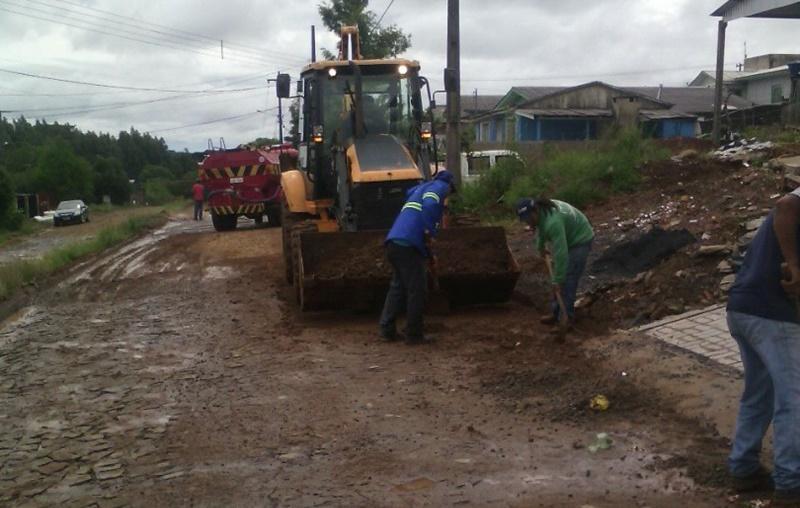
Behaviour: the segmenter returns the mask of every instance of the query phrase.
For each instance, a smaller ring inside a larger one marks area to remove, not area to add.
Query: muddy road
[[[720,506],[726,497],[720,481],[727,444],[699,414],[705,403],[687,404],[687,393],[671,393],[669,384],[688,385],[699,371],[727,388],[721,393],[735,402],[737,380],[651,343],[598,341],[587,325],[563,346],[555,345],[535,320],[545,302],[471,310],[429,319],[434,345],[413,347],[378,342],[374,316],[339,314],[298,314],[283,280],[280,230],[247,228],[224,234],[213,233],[209,225],[175,219],[156,232],[76,267],[0,328],[0,505],[128,506],[653,506]],[[612,401],[605,413],[589,410],[589,399],[601,392]],[[593,453],[589,449],[599,431],[611,435],[611,448]],[[636,348],[636,365],[622,376],[616,360]],[[647,366],[668,355],[673,381]],[[657,375],[660,389],[646,381]]]
[[[129,208],[121,208],[95,213],[90,212],[90,222],[82,224],[72,224],[55,228],[51,222],[36,225],[36,232],[30,235],[16,236],[0,246],[0,265],[11,263],[17,261],[42,257],[51,250],[71,244],[88,240],[95,238],[99,232],[105,228],[120,224],[131,218],[146,216],[156,213],[160,208],[154,207],[133,207]]]

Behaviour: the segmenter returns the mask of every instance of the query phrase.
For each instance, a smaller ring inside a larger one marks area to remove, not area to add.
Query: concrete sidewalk
[[[725,304],[688,312],[680,315],[672,316],[639,328],[638,331],[670,344],[687,350],[714,361],[722,365],[744,371],[737,343],[731,336],[727,327]]]

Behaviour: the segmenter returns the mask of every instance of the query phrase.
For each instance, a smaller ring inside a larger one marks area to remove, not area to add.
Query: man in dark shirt
[[[745,372],[745,384],[738,414],[734,442],[728,462],[730,471],[739,490],[753,490],[767,486],[768,475],[761,467],[759,457],[763,438],[770,424],[774,425],[774,498],[772,506],[800,506],[800,318],[795,300],[800,293],[800,188],[781,199],[759,229],[746,254],[743,265],[730,292],[727,309],[729,330],[739,346]]]

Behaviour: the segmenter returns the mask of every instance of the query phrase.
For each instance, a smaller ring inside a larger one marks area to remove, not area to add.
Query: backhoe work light
[[[333,67],[332,67],[328,69],[328,74],[329,78],[335,78],[337,75],[337,69]]]
[[[323,126],[321,125],[315,125],[317,126],[313,126],[312,133],[312,141],[315,143],[322,143],[323,141]]]
[[[420,134],[422,139],[425,140],[430,140],[432,137],[432,126],[431,122],[423,122],[421,126],[421,130]]]
[[[406,65],[402,64],[398,67],[398,71],[401,76],[405,76],[408,72],[408,68]]]

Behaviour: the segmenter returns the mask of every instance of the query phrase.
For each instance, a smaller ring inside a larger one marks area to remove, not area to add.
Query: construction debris
[[[719,160],[726,161],[738,161],[747,162],[766,157],[769,151],[775,147],[774,143],[769,141],[765,142],[759,142],[756,138],[750,139],[742,139],[731,142],[713,153],[713,156]]]

